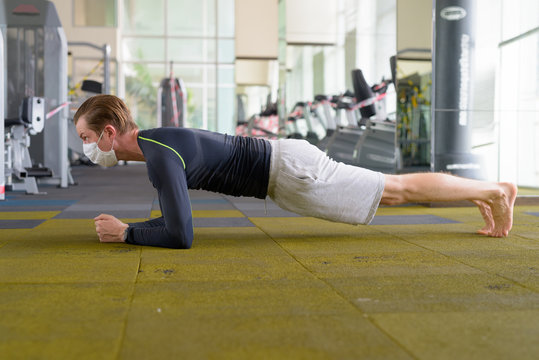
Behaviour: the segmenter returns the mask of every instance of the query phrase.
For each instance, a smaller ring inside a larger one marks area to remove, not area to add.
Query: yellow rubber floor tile
[[[458,238],[462,237],[467,238],[474,237],[478,238],[485,237],[475,232],[483,226],[479,223],[474,224],[460,223],[456,223],[452,224],[437,224],[415,225],[381,225],[371,226],[382,234],[393,236],[400,239],[417,238],[431,239],[432,238]]]
[[[451,360],[455,359],[470,360],[482,359],[497,360],[515,359],[524,360],[536,360],[539,353],[539,310],[533,311],[473,312],[408,313],[386,314],[373,315],[375,323],[391,336],[398,339],[399,343],[420,359],[428,359]]]
[[[245,215],[241,212],[237,210],[193,210],[192,213],[193,217],[206,218],[214,218],[239,217],[245,217]]]
[[[341,294],[363,311],[369,314],[384,313],[423,312],[462,312],[524,310],[537,309],[539,302],[539,294],[501,277],[484,273],[466,274],[453,273],[449,274],[390,276],[371,276],[359,278],[333,278],[325,280]]]
[[[93,251],[89,249],[77,251],[64,250],[37,252],[35,248],[26,247],[29,251],[24,252],[24,248],[12,247],[11,241],[0,250],[0,283],[61,283],[84,282],[92,283],[107,282],[135,282],[140,259],[139,250],[123,252],[123,249],[108,247],[112,252],[106,253]]]
[[[332,288],[317,279],[237,281],[205,281],[159,282],[137,283],[132,306],[132,311],[137,312],[146,309],[159,309],[163,316],[178,316],[187,315],[214,317],[223,316],[253,318],[264,316],[277,316],[282,315],[299,316],[307,316],[314,313],[321,315],[346,314],[353,316],[357,313],[357,309],[346,300],[334,292]]]
[[[74,233],[86,232],[92,229],[95,234],[95,223],[93,219],[51,219],[44,222],[35,228],[34,228],[32,232],[55,232],[60,235],[70,235]]]
[[[281,279],[292,278],[297,279],[312,278],[311,274],[286,253],[281,247],[259,230],[255,228],[238,228],[221,231],[217,229],[195,229],[195,242],[192,248],[188,250],[171,250],[155,248],[142,248],[141,265],[138,281],[167,281],[230,280]]]
[[[529,288],[539,292],[539,250],[520,249],[518,250],[476,250],[444,252],[449,256],[461,262],[469,265],[491,274],[495,274],[514,281]]]
[[[218,316],[196,316],[185,313],[177,316],[167,314],[154,307],[133,310],[130,314],[127,325],[125,342],[119,359],[231,359],[235,360],[250,359],[396,359],[411,359],[411,357],[370,322],[359,314],[328,315],[240,317]]]
[[[378,252],[384,253],[387,252],[395,252],[420,250],[420,248],[414,245],[402,240],[392,238],[386,235],[370,234],[368,235],[332,237],[322,236],[312,236],[308,238],[276,238],[275,241],[281,245],[285,250],[295,255],[320,255],[332,255],[352,253],[355,254]]]
[[[418,246],[429,249],[442,252],[447,251],[472,250],[517,250],[522,249],[522,245],[519,245],[518,241],[513,241],[513,239],[522,239],[512,234],[505,238],[495,238],[482,235],[469,231],[456,233],[451,225],[440,225],[439,229],[432,229],[430,232],[411,229],[402,229],[399,231],[388,227],[383,229],[383,231],[405,241]]]
[[[46,251],[50,250],[54,251],[59,250],[57,246],[62,246],[83,248],[85,246],[92,247],[86,251],[95,250],[94,244],[99,243],[98,237],[95,231],[95,226],[93,220],[59,220],[51,219],[44,222],[38,226],[32,229],[28,229],[24,234],[19,237],[20,240],[24,240],[24,244]],[[36,245],[30,245],[30,242],[34,242]],[[13,247],[17,242],[12,243]]]
[[[259,228],[270,236],[276,238],[301,237],[307,237],[332,236],[336,237],[345,236],[355,236],[360,237],[364,235],[379,233],[375,226],[353,225],[332,222],[315,218],[305,217],[282,218],[284,217],[270,218],[250,217],[249,220]]]
[[[77,283],[75,284],[0,284],[0,358],[5,359],[113,359],[121,343],[124,322],[129,306],[133,284],[93,284]]]
[[[24,237],[31,229],[0,229],[0,244],[4,244],[8,241],[12,240],[16,240]]]
[[[442,255],[428,251],[414,251],[412,252],[364,253],[337,255],[315,256],[296,256],[296,259],[308,269],[316,276],[322,278],[349,277],[378,276],[402,276],[426,274],[468,274],[478,273],[478,270]]]
[[[50,258],[57,256],[70,256],[74,258],[89,256],[97,258],[103,258],[130,253],[136,253],[138,257],[142,248],[128,244],[114,243],[100,243],[97,236],[90,235],[84,238],[44,238],[40,241],[30,238],[21,238],[15,241],[11,241],[5,244],[0,252],[0,258],[26,258],[30,256],[47,256]]]
[[[537,224],[518,224],[514,225],[509,235],[505,240],[516,246],[521,246],[525,248],[536,249],[539,245],[539,223]]]
[[[206,261],[210,259],[217,260],[224,258],[249,257],[285,256],[286,252],[272,239],[255,227],[247,228],[195,228],[195,238],[192,248],[188,250],[174,250],[152,247],[144,247],[142,250],[142,259],[150,261],[181,260],[195,261],[199,259]]]
[[[288,256],[263,256],[235,254],[221,256],[204,258],[200,257],[179,257],[148,260],[143,258],[140,266],[138,280],[139,282],[152,281],[210,281],[217,280],[221,281],[246,280],[311,279],[312,275],[293,259]]]
[[[40,219],[50,219],[59,214],[61,211],[26,211],[22,212],[0,212],[0,220],[19,220]]]
[[[127,224],[129,223],[133,223],[144,222],[150,219],[148,218],[117,218],[121,221]],[[93,219],[92,218],[92,223],[94,223]]]

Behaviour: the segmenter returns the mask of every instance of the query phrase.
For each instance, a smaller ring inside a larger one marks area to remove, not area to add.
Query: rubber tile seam
[[[346,297],[334,287],[329,283],[325,280],[317,276],[300,261],[290,252],[286,250],[283,246],[264,230],[258,227],[257,227],[273,241],[287,254],[292,258],[302,267],[314,277],[314,278],[323,283],[332,290],[334,294],[335,294],[349,304],[363,317],[391,341],[405,352],[414,359],[418,360],[420,359],[416,356],[400,343],[397,339],[392,336],[381,327],[373,321],[374,319],[366,313],[361,310],[355,303]]]
[[[142,255],[142,248],[139,248],[139,259],[136,271],[135,279],[132,284],[132,290],[130,295],[128,304],[123,325],[118,343],[118,348],[116,349],[114,358],[119,359],[122,351],[125,340],[127,329],[127,325],[129,317],[135,294],[136,286],[140,272],[141,267]]]
[[[502,275],[497,273],[490,272],[476,266],[467,263],[457,258],[429,248],[415,243],[400,237],[397,235],[385,233],[407,243],[416,246],[447,258],[474,269],[486,274],[499,277],[527,290],[537,293],[537,291],[535,288],[531,288],[515,280]]]

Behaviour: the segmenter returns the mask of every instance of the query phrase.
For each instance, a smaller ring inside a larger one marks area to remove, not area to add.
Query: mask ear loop
[[[104,133],[104,128],[101,134],[96,143],[96,145],[98,144],[102,137]],[[115,139],[114,140],[113,138],[111,146],[111,150],[108,151],[111,151],[113,150],[114,141]]]
[[[103,130],[98,139],[96,142],[96,144],[98,144],[102,137],[104,133],[104,130]]]

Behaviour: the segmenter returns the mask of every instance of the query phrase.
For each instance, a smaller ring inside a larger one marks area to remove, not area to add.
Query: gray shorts
[[[334,161],[316,147],[303,140],[283,139],[281,140],[270,140],[272,148],[270,175],[268,190],[269,197],[282,208],[306,216],[310,216],[338,222],[354,224],[368,224],[372,221],[381,200],[385,182],[384,174]]]

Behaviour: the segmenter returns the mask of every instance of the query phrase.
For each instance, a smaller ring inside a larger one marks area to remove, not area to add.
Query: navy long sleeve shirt
[[[201,130],[181,128],[158,128],[139,131],[137,142],[145,158],[150,181],[157,190],[161,209],[162,217],[144,222],[129,224],[126,242],[132,244],[177,248],[190,248],[193,240],[193,222],[188,189],[202,189],[235,196],[250,196],[262,199],[266,197],[269,180],[271,149],[271,144],[267,140],[233,136]]]

